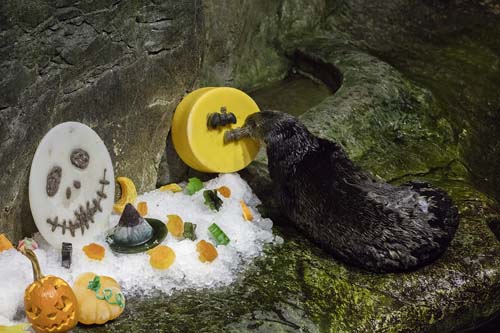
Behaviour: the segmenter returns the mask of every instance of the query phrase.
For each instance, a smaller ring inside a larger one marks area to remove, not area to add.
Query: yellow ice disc
[[[237,171],[242,169],[252,162],[260,147],[257,142],[249,138],[242,139],[228,144],[224,144],[223,137],[226,131],[233,128],[242,126],[247,116],[260,110],[257,105],[247,94],[237,89],[226,87],[209,87],[196,90],[187,95],[179,104],[174,114],[172,125],[172,138],[174,146],[181,159],[192,168],[202,172],[221,173],[228,173]],[[221,112],[221,107],[226,107],[228,113],[233,113],[236,117],[237,123],[219,127],[215,129],[211,129],[206,126],[209,114]]]

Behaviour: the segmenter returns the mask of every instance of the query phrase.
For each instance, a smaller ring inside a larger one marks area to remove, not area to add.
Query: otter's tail
[[[445,250],[453,238],[458,227],[459,220],[458,211],[452,200],[446,192],[441,189],[433,187],[428,183],[424,182],[413,181],[406,184],[405,185],[410,187],[426,199],[428,203],[428,211],[435,216],[429,221],[429,225],[433,228],[438,229],[442,231],[434,240],[440,244],[441,253],[437,254],[439,255]]]

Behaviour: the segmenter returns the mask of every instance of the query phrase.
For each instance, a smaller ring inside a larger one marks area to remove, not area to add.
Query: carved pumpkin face
[[[65,332],[75,327],[78,322],[78,308],[77,299],[72,289],[69,284],[60,278],[53,276],[43,276],[41,272],[39,263],[35,254],[31,249],[25,247],[20,251],[31,261],[33,269],[34,282],[27,287],[25,291],[24,301],[26,316],[31,323],[34,330],[38,333],[52,333]]]
[[[71,287],[63,280],[57,277],[48,275],[34,282],[26,289],[24,298],[26,315],[36,332],[43,333],[65,332],[75,327],[78,322],[78,305],[76,297]]]

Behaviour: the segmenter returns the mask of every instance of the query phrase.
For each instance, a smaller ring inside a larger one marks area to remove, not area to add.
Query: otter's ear
[[[250,117],[247,117],[243,126],[244,127],[254,128],[256,124],[256,122],[254,118],[249,116]]]

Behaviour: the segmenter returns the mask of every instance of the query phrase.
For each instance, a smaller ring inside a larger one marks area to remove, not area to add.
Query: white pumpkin
[[[119,285],[113,278],[106,276],[99,276],[93,273],[88,272],[79,275],[75,281],[73,289],[78,301],[79,309],[79,322],[87,325],[94,324],[103,324],[118,317],[123,311],[125,307],[125,299],[122,293]]]

